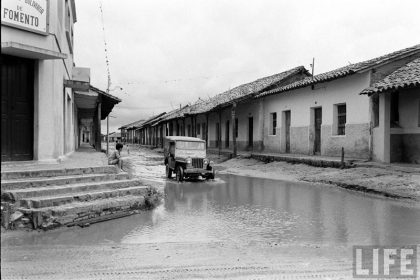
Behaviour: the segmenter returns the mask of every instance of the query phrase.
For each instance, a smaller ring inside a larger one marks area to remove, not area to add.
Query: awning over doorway
[[[90,86],[90,88],[89,92],[94,92],[98,94],[99,94],[102,103],[101,110],[101,119],[104,120],[110,113],[115,105],[121,102],[121,99],[118,98],[112,95],[92,86]]]
[[[75,91],[75,102],[78,109],[78,113],[80,118],[92,118],[94,117],[98,102],[101,102],[101,119],[104,120],[110,113],[115,105],[121,102],[121,99],[120,99],[97,88],[90,85],[89,91],[85,92]]]
[[[53,51],[41,48],[23,44],[15,42],[9,41],[11,42],[1,42],[1,53],[16,56],[28,58],[33,59],[42,59],[40,60],[49,59],[66,59],[68,54]]]

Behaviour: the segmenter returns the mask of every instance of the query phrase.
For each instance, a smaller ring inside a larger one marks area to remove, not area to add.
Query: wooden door
[[[253,146],[253,117],[249,117],[248,132],[249,132],[248,135],[248,145],[251,149]]]
[[[33,114],[34,106],[34,64],[32,60],[5,55],[1,55],[1,98],[2,102],[1,113],[2,117],[1,132],[1,161],[12,161],[33,160],[33,140],[34,118]]]
[[[315,133],[314,148],[314,152],[315,154],[319,154],[321,150],[321,134],[322,114],[322,109],[320,108],[315,108],[314,111],[314,129]]]
[[[291,112],[289,111],[285,111],[285,115],[284,113],[285,119],[285,131],[286,149],[286,153],[290,153],[290,135],[291,117]]]

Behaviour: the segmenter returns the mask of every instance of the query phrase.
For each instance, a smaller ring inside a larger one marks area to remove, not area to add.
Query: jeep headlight
[[[191,158],[187,158],[186,162],[187,162],[188,165],[191,165],[192,163],[192,159]]]

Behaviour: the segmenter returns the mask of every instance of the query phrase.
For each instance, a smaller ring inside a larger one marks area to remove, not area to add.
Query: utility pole
[[[312,78],[313,80],[314,74],[314,64],[315,58],[313,58],[313,61],[311,65],[310,63],[310,65],[312,69],[312,74],[311,72]]]
[[[107,120],[107,138],[106,153],[108,157],[109,155],[109,115],[108,113]]]
[[[111,114],[108,114],[107,119],[107,144],[106,148],[107,146],[106,153],[108,157],[109,155],[109,118],[111,117],[116,118],[112,116],[109,115]]]

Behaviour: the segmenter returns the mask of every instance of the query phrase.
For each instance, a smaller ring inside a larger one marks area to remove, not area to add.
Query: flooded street
[[[173,180],[167,181],[164,190],[164,203],[153,211],[96,225],[83,229],[34,233],[2,241],[2,245],[83,244],[102,244],[106,243],[125,244],[180,242],[216,242],[246,244],[253,243],[263,243],[281,245],[299,244],[336,245],[350,246],[354,244],[368,245],[405,244],[420,244],[420,210],[392,200],[366,196],[357,193],[326,186],[229,175],[219,175],[215,181],[177,183]]]
[[[133,278],[158,279],[165,277],[172,279],[196,276],[208,277],[212,276],[245,279],[263,274],[262,279],[281,274],[290,278],[315,277],[347,278],[351,275],[352,245],[420,244],[420,209],[397,201],[368,196],[328,186],[226,175],[219,175],[215,181],[177,183],[173,180],[166,181],[164,189],[164,201],[159,207],[152,211],[93,225],[87,228],[72,227],[45,232],[21,233],[2,237],[2,273],[12,276],[18,270],[20,275],[33,276],[42,275],[42,279],[54,278],[57,274],[62,278],[115,279],[116,275],[124,275],[125,279]],[[64,262],[68,266],[65,272],[59,268]],[[27,266],[29,260],[33,265]]]

